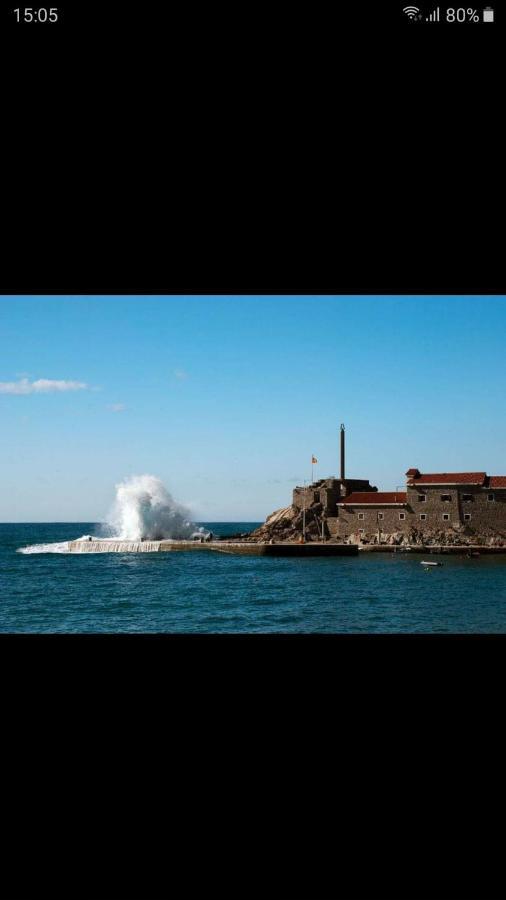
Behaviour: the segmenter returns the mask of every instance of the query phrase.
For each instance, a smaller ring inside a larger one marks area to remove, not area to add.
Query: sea
[[[19,548],[63,542],[99,532],[97,523],[38,523],[30,524],[0,524],[0,633],[506,633],[506,555],[474,558],[432,555],[431,559],[444,561],[444,566],[426,570],[420,563],[423,557],[414,553],[361,553],[358,557],[308,558],[251,557],[204,552],[72,554],[57,552],[21,553]],[[253,530],[258,522],[198,523],[222,536]]]

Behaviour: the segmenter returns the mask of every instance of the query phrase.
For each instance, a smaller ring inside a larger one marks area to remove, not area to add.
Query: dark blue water
[[[362,554],[355,558],[300,559],[231,556],[206,552],[138,554],[16,554],[16,549],[25,545],[70,540],[87,533],[97,533],[97,526],[91,523],[0,525],[0,632],[187,632],[191,633],[248,632],[506,632],[506,556],[470,560],[444,556],[444,567],[424,571],[418,554]],[[257,523],[204,523],[218,535],[251,530]]]

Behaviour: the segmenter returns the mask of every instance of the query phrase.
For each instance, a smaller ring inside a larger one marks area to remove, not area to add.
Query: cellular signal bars
[[[431,22],[439,22],[439,7],[437,7],[427,18],[426,16],[426,21]]]

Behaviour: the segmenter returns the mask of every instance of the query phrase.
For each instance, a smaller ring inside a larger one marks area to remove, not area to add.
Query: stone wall
[[[315,495],[322,494],[322,488],[316,484],[308,487],[297,487],[293,490],[292,501],[293,505],[299,509],[308,508],[315,502],[320,502],[315,500]]]
[[[414,488],[408,486],[407,493],[409,506],[413,511],[415,527],[422,529],[442,529],[464,525],[473,530],[479,531],[487,528],[506,531],[506,491],[499,489],[485,489],[478,486],[461,486],[457,487],[429,486]],[[443,500],[442,496],[449,496],[451,500]],[[493,496],[493,501],[487,498]],[[425,519],[420,518],[424,515]]]
[[[339,507],[337,535],[343,539],[353,534],[362,534],[363,538],[368,539],[377,534],[379,528],[383,535],[397,532],[408,533],[413,524],[413,515],[407,507],[401,506],[392,507],[384,506]]]
[[[409,534],[414,529],[423,533],[466,529],[468,533],[506,533],[506,490],[489,490],[478,487],[435,487],[413,488],[407,487],[407,503],[402,506],[373,505],[346,507],[337,507],[336,535],[342,539],[360,533],[365,540],[377,535],[379,529],[382,536],[395,533]],[[442,500],[441,496],[449,496],[450,500]],[[487,498],[493,494],[493,501]],[[472,499],[463,499],[468,496]]]
[[[321,503],[326,515],[333,516],[337,515],[336,504],[346,496],[354,492],[377,491],[376,487],[371,485],[367,479],[338,479],[330,478],[321,480],[305,487],[296,487],[293,491],[292,504],[301,510],[305,504],[306,510],[313,503]]]
[[[460,518],[458,496],[458,489],[449,487],[425,487],[420,489],[407,486],[407,497],[411,515],[412,525],[421,530],[445,529],[461,525]],[[443,495],[451,497],[449,501],[440,500]],[[442,517],[448,515],[448,519]]]

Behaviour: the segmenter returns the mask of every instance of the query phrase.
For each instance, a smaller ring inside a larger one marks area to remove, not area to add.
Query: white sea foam
[[[56,553],[69,553],[69,541],[65,542],[59,542],[33,545],[21,548],[19,548],[17,552],[25,554]]]
[[[70,553],[70,541],[63,541],[65,542],[60,542],[37,544],[21,548],[19,548],[17,552],[25,554],[56,553]],[[91,535],[84,535],[81,537],[73,540],[81,541],[85,542],[103,540],[103,538],[99,538]]]

